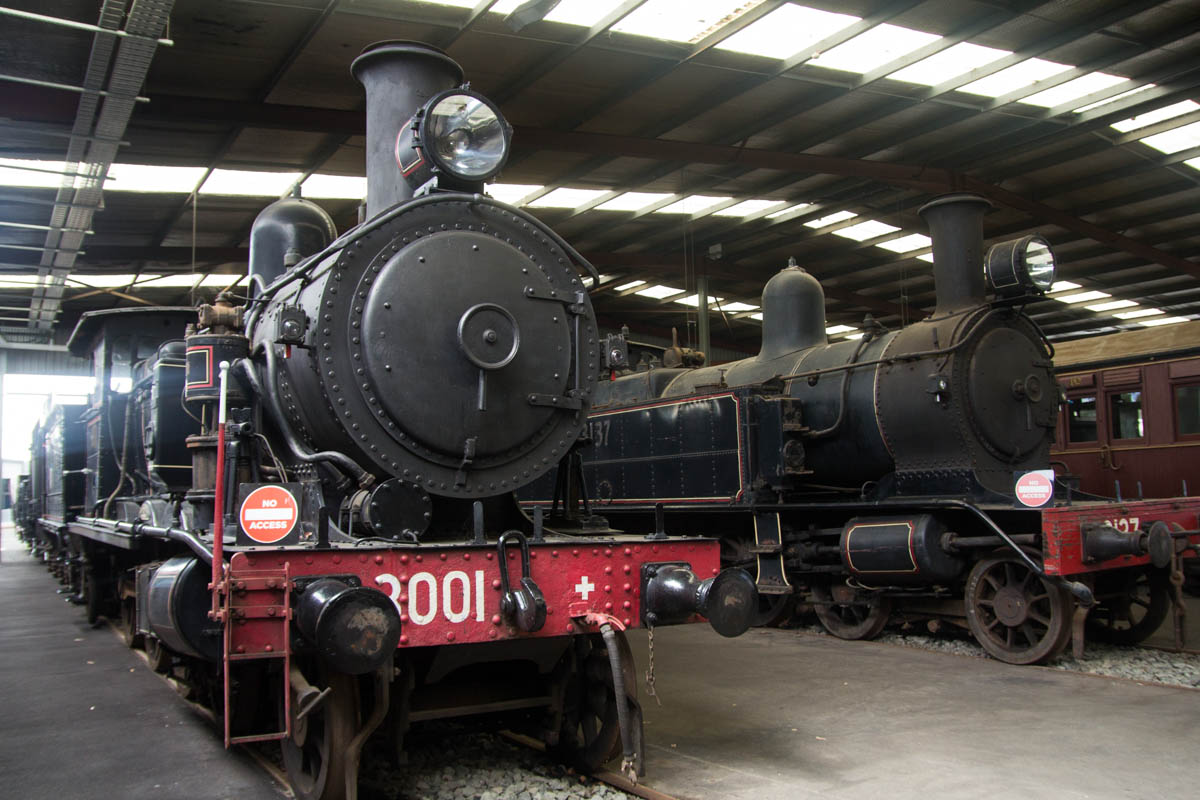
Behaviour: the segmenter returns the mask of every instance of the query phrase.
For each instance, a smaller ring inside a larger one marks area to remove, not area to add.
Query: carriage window
[[[1178,424],[1178,432],[1180,436],[1200,434],[1200,384],[1190,386],[1176,386],[1175,391],[1176,409]]]
[[[1144,436],[1144,425],[1141,392],[1125,392],[1109,395],[1111,435],[1112,439],[1125,439],[1140,438]]]
[[[1097,441],[1097,415],[1096,398],[1093,396],[1072,397],[1068,401],[1068,440],[1073,443]]]

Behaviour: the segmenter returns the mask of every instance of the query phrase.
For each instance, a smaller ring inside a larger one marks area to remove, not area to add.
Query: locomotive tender
[[[719,542],[696,537],[666,540],[607,532],[561,535],[521,512],[511,492],[558,467],[583,430],[599,372],[596,319],[578,271],[591,265],[538,219],[481,194],[506,159],[511,129],[490,101],[462,85],[462,69],[440,50],[411,42],[384,42],[367,48],[352,65],[367,94],[368,190],[365,222],[336,238],[332,220],[312,202],[286,197],[263,210],[251,231],[250,296],[241,307],[227,294],[200,308],[123,309],[85,314],[68,344],[74,354],[91,356],[98,385],[90,408],[61,408],[35,441],[29,522],[37,548],[94,620],[121,614],[131,642],[142,640],[157,670],[173,671],[224,718],[226,744],[279,739],[293,792],[307,800],[354,798],[363,743],[377,730],[400,753],[410,724],[434,719],[497,717],[538,734],[559,755],[591,770],[620,752],[626,772],[642,772],[641,720],[626,628],[707,618],[722,635],[745,631],[759,600],[744,570],[720,571]]]
[[[845,638],[872,638],[887,624],[894,605],[906,620],[965,626],[992,656],[1013,663],[1038,663],[1055,657],[1072,637],[1081,650],[1085,612],[1090,635],[1135,642],[1153,632],[1169,611],[1169,578],[1179,578],[1179,556],[1194,554],[1200,501],[1074,503],[1049,468],[1059,403],[1050,344],[1022,307],[1053,282],[1054,258],[1044,238],[1033,236],[996,245],[984,257],[982,218],[990,203],[976,195],[954,194],[935,199],[920,209],[932,236],[936,307],[929,317],[895,332],[869,322],[860,340],[827,341],[823,290],[815,278],[793,264],[768,280],[762,295],[762,345],[757,356],[715,366],[685,368],[678,351],[660,367],[618,373],[598,386],[574,487],[553,487],[544,479],[521,492],[528,505],[578,497],[587,501],[584,515],[563,507],[583,523],[594,510],[619,526],[650,525],[654,513],[658,531],[702,533],[723,538],[725,565],[755,567],[764,623],[797,595],[811,602],[827,630]],[[606,356],[611,365],[627,363],[620,337],[610,337]]]

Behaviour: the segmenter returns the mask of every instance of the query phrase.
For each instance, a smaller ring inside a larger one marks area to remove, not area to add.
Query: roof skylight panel
[[[825,227],[856,217],[857,213],[843,210],[823,217],[805,222],[804,225],[811,228],[817,229]]]
[[[932,86],[948,81],[1007,56],[1011,55],[1010,51],[986,47],[966,42],[960,43],[886,76],[891,79]]]
[[[767,215],[767,219],[777,219],[781,217],[795,214],[812,205],[808,203],[801,203],[799,204],[793,205]]]
[[[1183,101],[1149,111],[1133,117],[1113,123],[1111,127],[1121,132],[1129,132],[1162,121],[1194,111],[1200,110],[1200,103],[1190,100]]]
[[[1074,113],[1084,113],[1121,100],[1156,86],[1154,83],[1147,83],[1132,89],[1110,97],[1105,98],[1079,108],[1074,109]]]
[[[932,253],[927,253],[916,256],[919,259],[933,264],[934,259]]]
[[[1140,309],[1117,313],[1112,316],[1125,320],[1136,319],[1153,316],[1161,315],[1165,313],[1163,310],[1156,308],[1142,308]]]
[[[859,73],[865,73],[884,65],[941,38],[942,36],[883,23],[809,60],[810,65]]]
[[[730,197],[709,196],[701,195],[692,195],[657,210],[652,213],[671,214],[682,214],[695,215],[702,214],[708,209],[734,199]]]
[[[1093,290],[1052,298],[1058,301],[1067,304],[1077,304],[1112,297],[1108,293]]]
[[[1086,306],[1087,309],[1098,313],[1103,312],[1136,307],[1138,305],[1136,302],[1128,300],[1116,300],[1095,305],[1090,305]]]
[[[597,210],[610,211],[636,211],[666,200],[674,195],[670,193],[626,192],[596,207]]]
[[[102,275],[71,273],[69,280],[93,288],[115,288],[128,286],[138,279],[138,274],[112,274]],[[156,276],[141,276],[145,277],[158,277]]]
[[[1190,321],[1187,317],[1177,316],[1170,316],[1168,317],[1158,317],[1142,320],[1138,323],[1144,326],[1149,327],[1172,324],[1176,324]]]
[[[714,48],[781,59],[785,59],[860,21],[859,17],[810,8],[792,3],[787,3],[717,44]]]
[[[1053,293],[1078,289],[1082,286],[1073,282],[1063,280],[1054,282],[1049,289],[1047,293]]]
[[[502,183],[494,183],[486,186],[486,193],[494,199],[511,205],[516,204],[523,198],[528,195],[541,190],[545,187],[540,185],[506,184]]]
[[[757,310],[761,306],[746,303],[738,301],[726,303],[720,303],[719,308],[722,312],[731,313],[737,313]]]
[[[857,224],[833,231],[834,235],[852,239],[859,242],[885,235],[900,230],[900,228],[875,220],[866,220]]]
[[[826,327],[826,335],[834,335],[853,332],[857,330],[855,327],[841,324]]]
[[[367,181],[366,177],[317,174],[312,174],[301,185],[302,196],[311,198],[334,199],[362,199],[366,197],[367,191]]]
[[[699,308],[699,294],[694,294],[686,297],[673,300],[672,302],[696,308]],[[710,308],[716,304],[722,302],[725,298],[709,296],[709,302]]]
[[[601,20],[620,5],[623,0],[562,0],[543,18],[547,21],[589,27]],[[507,14],[517,9],[526,0],[499,0],[489,11],[500,14]],[[479,0],[460,0],[467,7],[473,7]]]
[[[206,276],[199,282],[198,286],[216,288],[224,288],[230,286],[235,286],[244,283],[247,279],[247,275],[221,274],[212,274]]]
[[[673,41],[686,42],[694,41],[719,24],[730,21],[760,4],[763,0],[650,0],[612,26],[613,31]]]
[[[0,273],[0,288],[23,289],[32,289],[35,287],[45,285],[49,276],[42,276],[31,274],[6,274]]]
[[[1142,138],[1140,142],[1161,152],[1169,154],[1193,148],[1200,146],[1200,121],[1191,124]]]
[[[876,246],[899,253],[907,253],[931,247],[932,242],[931,238],[923,234],[918,233],[914,233],[902,237],[875,244]]]
[[[534,200],[527,205],[531,207],[562,208],[577,208],[604,195],[609,194],[609,190],[593,190],[562,187],[554,190]]]
[[[615,286],[615,291],[626,291],[646,284],[646,281],[642,280],[634,280],[622,284],[616,287]]]
[[[1022,98],[1020,102],[1049,108],[1058,106],[1086,96],[1098,91],[1116,86],[1130,80],[1127,78],[1100,72],[1092,72],[1029,96]]]
[[[198,190],[199,194],[238,196],[277,197],[288,191],[301,177],[301,173],[291,172],[267,172],[219,169],[214,169]]]
[[[749,199],[741,202],[735,205],[713,212],[713,216],[743,217],[758,213],[772,207],[787,203],[786,201],[759,199]]]
[[[1031,58],[960,87],[958,91],[993,97],[999,97],[1024,88],[1035,86],[1037,82],[1073,68],[1071,66],[1035,58]]]
[[[67,166],[63,161],[48,161],[0,158],[0,186],[31,188],[59,188],[62,184]]]
[[[654,285],[635,293],[636,295],[661,300],[683,293],[684,290],[662,285]]]
[[[156,276],[152,275],[144,275],[135,283],[136,288],[190,288],[195,286],[202,275],[189,273],[180,273],[176,274]],[[227,283],[232,282],[234,276],[224,276]]]
[[[189,194],[193,192],[206,172],[206,168],[113,163],[109,168],[107,178],[103,187],[104,191],[121,191],[159,193],[176,193]]]

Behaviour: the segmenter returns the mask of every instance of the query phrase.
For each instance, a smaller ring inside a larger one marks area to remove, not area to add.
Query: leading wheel
[[[346,751],[358,728],[358,714],[359,706],[357,678],[343,673],[328,673],[326,686],[332,689],[329,695],[303,718],[292,722],[292,735],[281,743],[282,755],[290,786],[298,800],[346,800]],[[298,711],[294,696],[291,706],[293,715]]]
[[[1096,604],[1087,618],[1086,632],[1089,639],[1120,645],[1133,645],[1141,642],[1158,630],[1169,613],[1171,600],[1167,577],[1161,570],[1131,569],[1098,575],[1095,590]]]
[[[836,637],[848,640],[868,640],[877,637],[889,621],[891,610],[891,600],[881,594],[859,592],[848,586],[838,585],[834,586],[814,585],[812,589],[814,608],[818,618],[827,631]]]
[[[1067,590],[1041,577],[1013,553],[989,556],[974,565],[964,590],[968,625],[975,638],[992,657],[1008,663],[1025,665],[1045,662],[1060,654],[1070,639],[1073,603]]]
[[[549,749],[554,756],[584,772],[594,772],[620,752],[621,744],[617,705],[612,683],[612,673],[605,644],[600,635],[576,636],[575,646],[576,672],[569,680],[564,701],[563,723],[558,743]],[[632,653],[624,633],[618,633],[618,639],[626,694],[636,696],[636,683]]]

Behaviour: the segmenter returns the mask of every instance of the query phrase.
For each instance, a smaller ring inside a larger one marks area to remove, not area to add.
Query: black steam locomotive
[[[89,407],[61,407],[34,439],[28,535],[92,620],[121,617],[130,641],[143,643],[156,669],[173,671],[224,718],[226,743],[279,739],[293,791],[303,799],[353,798],[363,742],[378,730],[400,748],[411,724],[428,720],[504,715],[506,724],[535,731],[556,752],[590,770],[622,751],[627,771],[642,771],[640,714],[625,628],[708,618],[721,634],[736,635],[748,627],[758,601],[752,579],[743,570],[721,571],[717,540],[693,538],[662,541],[608,531],[566,535],[521,512],[511,492],[559,466],[583,430],[599,375],[596,320],[579,272],[591,266],[538,219],[481,194],[508,154],[510,128],[489,100],[462,86],[462,69],[442,52],[423,45],[390,41],[367,48],[352,67],[367,91],[368,220],[338,237],[326,212],[299,197],[280,200],[261,212],[251,232],[251,295],[191,308],[123,309],[85,314],[68,343],[72,353],[92,358],[98,387]]]
[[[584,528],[598,511],[618,525],[655,524],[658,531],[721,536],[726,566],[755,567],[763,622],[777,616],[794,596],[811,603],[827,630],[844,638],[872,638],[887,624],[894,605],[905,620],[966,626],[991,655],[1013,663],[1036,663],[1055,657],[1071,638],[1075,606],[1095,607],[1088,622],[1091,635],[1132,642],[1152,633],[1170,610],[1168,572],[1179,572],[1177,552],[1197,528],[1198,501],[1111,504],[1076,502],[1056,482],[1048,457],[1060,406],[1050,344],[1022,307],[1053,283],[1054,259],[1044,238],[1033,236],[996,245],[984,256],[981,218],[990,204],[975,195],[955,194],[936,199],[921,208],[933,241],[936,307],[930,317],[895,332],[870,323],[860,340],[827,341],[823,290],[815,277],[793,265],[774,276],[764,287],[762,345],[758,356],[716,366],[685,368],[688,353],[668,349],[667,367],[628,371],[600,384],[572,483],[541,481],[523,491],[525,502],[547,504]],[[604,355],[610,368],[629,362],[620,337],[609,337]]]

